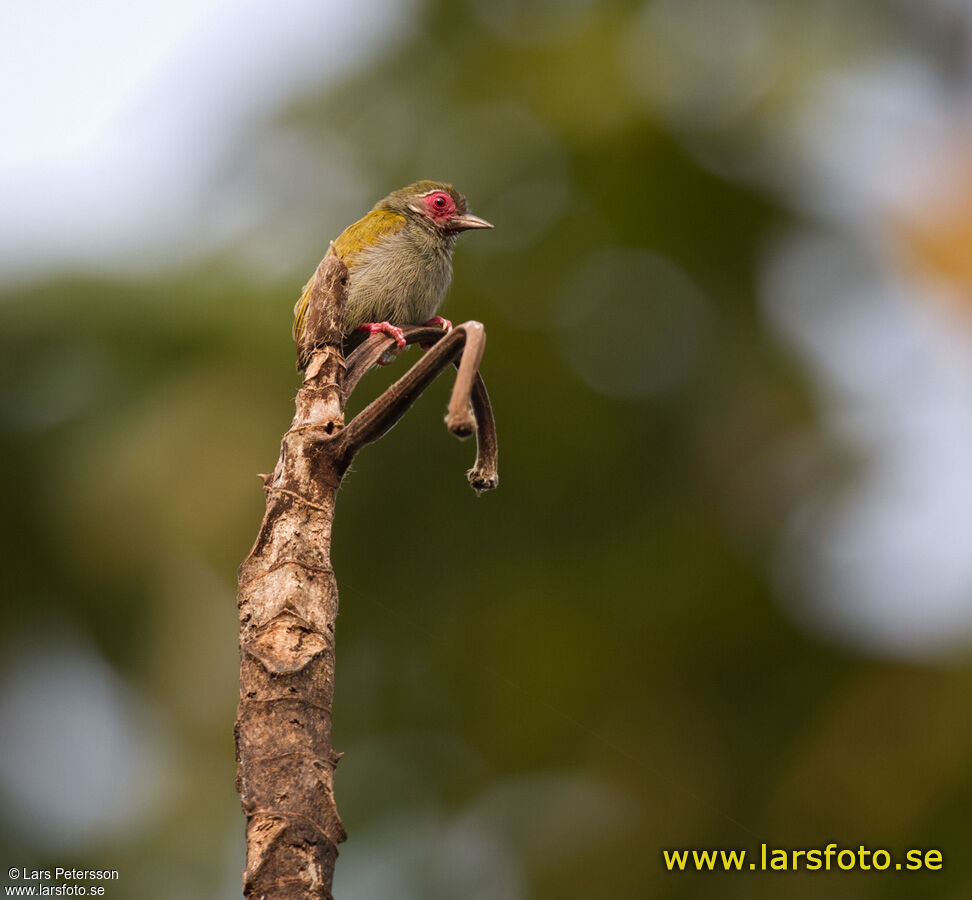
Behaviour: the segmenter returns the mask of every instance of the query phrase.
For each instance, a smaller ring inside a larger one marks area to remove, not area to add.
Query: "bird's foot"
[[[388,365],[395,361],[398,352],[407,345],[402,329],[386,321],[376,323],[367,323],[359,326],[358,330],[364,331],[371,335],[384,333],[394,338],[396,343],[396,347],[388,350],[378,360],[378,365]]]
[[[437,315],[434,316],[424,323],[427,326],[433,326],[440,327],[447,333],[451,331],[453,327],[453,323],[449,320]],[[435,344],[431,343],[420,343],[421,349],[426,350],[430,349]]]
[[[364,331],[371,335],[384,333],[394,338],[399,348],[404,348],[407,344],[402,329],[393,325],[387,321],[383,321],[378,323],[367,323],[360,326],[358,330]]]
[[[437,315],[435,315],[423,324],[427,326],[437,326],[442,328],[447,332],[451,331],[453,327],[453,323],[449,320]]]

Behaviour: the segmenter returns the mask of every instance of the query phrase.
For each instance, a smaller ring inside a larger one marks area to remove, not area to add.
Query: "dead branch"
[[[485,331],[479,322],[469,322],[457,327],[449,335],[462,332],[455,344],[457,349],[448,359],[460,369],[452,394],[446,419],[448,429],[462,440],[475,430],[478,445],[476,462],[466,475],[477,495],[498,486],[498,450],[495,423],[487,390],[478,369],[485,342]],[[361,414],[370,412],[368,420],[361,423],[362,433],[368,434],[377,421],[386,417],[394,417],[384,430],[371,440],[375,440],[392,426],[444,367],[440,365],[441,357],[429,361],[430,354]],[[348,358],[343,390],[346,400],[365,373],[394,345],[393,339],[384,335],[374,335],[356,348]],[[442,342],[449,341],[440,328],[412,326],[403,330],[407,344]],[[406,379],[427,360],[432,370],[431,377],[423,378],[418,392],[402,407],[402,392],[410,389]],[[461,352],[468,333],[473,335],[469,352]],[[368,442],[358,434],[359,447]],[[467,415],[471,400],[473,418]],[[383,400],[392,408],[384,409]],[[467,361],[464,373],[462,360]]]
[[[253,900],[329,900],[337,847],[346,836],[334,802],[333,776],[339,757],[330,744],[338,592],[330,561],[330,542],[336,493],[355,453],[390,430],[434,379],[451,364],[458,368],[446,418],[448,430],[460,439],[478,433],[477,460],[467,477],[478,494],[497,485],[497,441],[490,402],[478,370],[486,335],[480,322],[463,323],[446,335],[438,328],[416,327],[405,330],[408,342],[435,345],[404,375],[345,426],[344,405],[364,374],[392,345],[391,339],[377,334],[360,345],[345,362],[340,349],[348,270],[336,256],[327,256],[317,268],[300,356],[309,359],[291,427],[284,436],[274,474],[264,477],[267,508],[257,539],[239,571],[238,601],[240,620],[240,696],[236,727],[237,785],[247,820],[244,895]]]

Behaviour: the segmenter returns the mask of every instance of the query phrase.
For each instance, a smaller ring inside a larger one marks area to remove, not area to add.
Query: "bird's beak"
[[[494,227],[492,224],[481,218],[471,214],[462,214],[452,218],[449,224],[450,230],[457,232],[474,229],[490,229]]]

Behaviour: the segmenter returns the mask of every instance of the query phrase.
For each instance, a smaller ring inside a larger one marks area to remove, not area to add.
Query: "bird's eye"
[[[424,201],[426,214],[430,216],[437,221],[446,219],[454,213],[456,209],[455,203],[453,199],[447,192],[441,191],[435,191],[425,195]]]

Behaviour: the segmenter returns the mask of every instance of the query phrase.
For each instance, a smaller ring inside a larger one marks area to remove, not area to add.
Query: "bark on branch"
[[[448,430],[461,439],[477,433],[478,457],[467,478],[477,494],[497,486],[497,440],[491,406],[478,370],[486,335],[479,322],[466,322],[446,334],[439,328],[406,328],[407,342],[435,345],[404,375],[344,426],[345,402],[364,374],[392,346],[392,339],[379,334],[362,343],[345,361],[340,350],[348,270],[336,256],[327,256],[318,267],[309,304],[304,348],[310,355],[291,426],[284,436],[274,473],[264,477],[267,507],[257,540],[239,570],[238,599],[240,622],[240,696],[236,726],[237,786],[246,816],[246,865],[243,875],[244,895],[253,900],[329,900],[338,845],[346,836],[334,802],[333,777],[339,757],[330,743],[338,592],[329,557],[335,499],[342,478],[357,451],[389,431],[441,371],[454,364],[458,370],[446,418]]]

